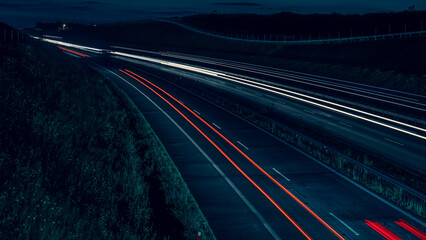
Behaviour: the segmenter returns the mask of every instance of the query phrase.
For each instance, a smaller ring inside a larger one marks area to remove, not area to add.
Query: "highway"
[[[338,138],[362,147],[412,169],[425,171],[426,161],[426,150],[424,146],[426,135],[426,129],[422,127],[403,120],[399,120],[377,113],[367,111],[357,107],[326,99],[273,85],[263,82],[255,81],[250,77],[232,74],[218,70],[208,69],[154,58],[119,52],[115,52],[122,60],[137,59],[137,63],[154,68],[164,70],[166,65],[169,72],[182,76],[190,76],[188,72],[200,73],[209,77],[197,78],[197,81],[201,81],[211,86],[252,101],[256,101],[267,106],[273,105],[275,109],[285,116],[325,130]],[[423,104],[423,96],[404,94],[406,99],[408,95],[416,103]],[[392,92],[395,96],[400,93]]]
[[[339,131],[347,130],[344,134],[375,135],[384,140],[375,142],[399,153],[404,152],[418,158],[424,168],[424,136],[422,128],[411,125],[405,125],[307,97],[257,84],[242,86],[241,82],[248,83],[247,79],[239,80],[240,76],[220,78],[208,76],[209,70],[204,69],[202,74],[196,71],[169,66],[121,55],[117,57],[87,53],[90,57],[75,55],[98,70],[121,88],[143,113],[175,162],[218,239],[422,239],[426,239],[424,222],[399,209],[325,166],[237,116],[173,83],[162,72],[171,73],[204,81],[245,97],[256,98],[260,101],[277,102],[280,94],[290,95],[280,105],[287,111],[293,108],[293,114],[301,114],[315,122],[322,121],[331,125],[330,130],[340,122]],[[418,96],[405,96],[411,103],[422,103]],[[387,140],[395,141],[395,135],[403,146]],[[380,124],[364,120],[367,116]],[[226,84],[217,84],[218,81],[227,81]],[[337,111],[345,112],[356,116],[346,115]],[[312,103],[323,105],[314,107]],[[257,87],[267,88],[259,91]],[[360,134],[360,129],[367,129]]]

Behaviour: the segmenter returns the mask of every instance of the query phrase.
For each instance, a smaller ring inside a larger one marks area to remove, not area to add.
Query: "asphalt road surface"
[[[337,173],[242,119],[216,105],[201,98],[172,83],[160,73],[149,66],[132,63],[108,56],[99,56],[91,53],[90,64],[119,86],[139,108],[161,140],[174,161],[209,222],[218,239],[424,239],[425,225],[424,221],[418,219],[388,203]],[[340,116],[306,105],[301,110],[316,121],[332,118],[339,130],[346,129],[353,134],[366,125],[371,124],[368,131],[382,138],[389,135],[402,136],[404,147],[414,137],[382,127],[378,127],[372,123],[353,123],[355,118]],[[300,108],[300,103],[286,101],[283,108]],[[252,92],[238,88],[235,92],[241,92],[252,97]],[[236,90],[235,84],[227,84],[223,85]],[[391,144],[392,148],[398,148],[398,144],[385,140]],[[65,51],[84,59],[88,58],[71,52]],[[423,140],[417,140],[419,150]],[[276,96],[267,96],[274,102]],[[406,154],[415,152],[409,149]]]

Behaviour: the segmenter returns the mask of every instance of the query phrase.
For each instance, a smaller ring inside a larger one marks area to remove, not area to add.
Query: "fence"
[[[7,46],[5,45],[11,43],[16,43],[23,42],[25,38],[25,34],[22,32],[18,30],[12,29],[4,29],[0,31],[3,36],[1,38],[1,43],[3,46]]]
[[[320,37],[325,35],[318,34],[318,38],[315,39],[311,34],[303,36],[304,35],[298,36],[294,34],[289,35],[267,34],[248,34],[236,33],[216,32],[214,31],[210,32],[204,31],[176,22],[162,19],[157,21],[172,23],[188,30],[213,37],[218,38],[237,41],[253,42],[258,43],[274,43],[294,45],[301,44],[312,44],[335,43],[378,40],[400,38],[409,38],[417,36],[426,36],[426,30],[423,30],[423,25],[420,29],[422,30],[417,31],[383,34],[376,34],[374,35],[362,36],[340,37],[340,33],[341,32],[337,33],[337,37],[331,37],[330,33],[324,38]]]

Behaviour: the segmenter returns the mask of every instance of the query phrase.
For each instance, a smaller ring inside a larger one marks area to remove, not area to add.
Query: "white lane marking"
[[[386,140],[395,144],[397,144],[401,146],[404,146],[404,144],[400,143],[390,139],[386,138],[383,138]]]
[[[356,235],[358,236],[360,234],[358,233],[348,225],[332,213],[330,212],[329,214],[332,216],[346,227]]]
[[[247,147],[239,141],[236,142],[239,144],[247,150],[249,150],[249,148]]]
[[[285,176],[280,172],[276,169],[274,168],[272,168],[275,172],[288,181],[290,181],[290,179]]]
[[[367,189],[353,180],[335,170],[324,163],[316,159],[299,149],[288,143],[282,139],[278,137],[240,116],[228,110],[223,107],[216,104],[202,97],[198,96],[202,99],[210,103],[220,109],[256,128],[266,134],[289,147],[290,148],[308,158],[319,165],[332,172],[346,181],[365,192],[375,198],[389,207],[409,218],[413,221],[426,228],[426,223],[418,219],[418,218],[396,206],[383,198],[379,196],[375,193]],[[189,91],[177,85],[174,85],[183,89],[188,92]]]
[[[175,125],[191,142],[200,152],[212,165],[220,174],[231,187],[249,208],[256,216],[267,230],[271,234],[275,240],[282,240],[278,235],[267,222],[264,218],[259,212],[249,201],[241,192],[235,185],[215,163],[204,151],[186,132],[186,131],[181,128],[166,112],[151,99],[140,90],[132,84],[120,76],[109,70],[109,69],[104,68],[108,71],[121,79],[131,86],[146,98],[155,106]]]
[[[199,115],[202,114],[196,110],[192,110]]]
[[[401,132],[423,139],[426,139],[426,136],[424,136],[387,124],[374,120],[364,117],[347,112],[331,107],[321,104],[316,103],[309,100],[307,100],[287,94],[272,90],[262,87],[257,86],[253,84],[240,82],[231,78],[223,77],[221,78],[227,79],[231,81],[250,86],[278,94],[304,102],[324,108],[330,110],[349,116],[366,121],[370,122]],[[360,110],[355,109],[341,105],[329,102],[330,104],[355,111],[389,121],[393,122],[413,128],[426,132],[426,129],[424,129],[414,126],[383,117],[376,115],[364,112]],[[325,100],[319,99],[315,99],[319,101],[323,101]],[[305,96],[309,98],[313,97]],[[298,94],[297,92],[293,94]],[[286,90],[281,90],[284,91]]]
[[[218,124],[213,123],[212,123],[216,128],[220,129],[222,128],[217,125]]]
[[[304,109],[304,111],[311,114],[315,114],[316,113],[310,110]]]
[[[342,122],[338,122],[339,124],[352,128],[352,126],[348,124]]]
[[[331,117],[332,116],[321,111],[315,111],[316,113],[327,117]]]

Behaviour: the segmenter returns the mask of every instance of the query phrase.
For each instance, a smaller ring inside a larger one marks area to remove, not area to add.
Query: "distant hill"
[[[269,15],[243,14],[202,14],[182,17],[174,19],[190,26],[203,30],[229,33],[252,34],[279,34],[294,35],[298,38],[301,35],[306,36],[311,34],[313,38],[317,38],[319,34],[323,38],[332,37],[359,36],[400,32],[426,30],[426,11],[401,11],[403,12],[379,13],[344,15],[335,13],[331,14],[300,14],[289,12],[285,12]]]

